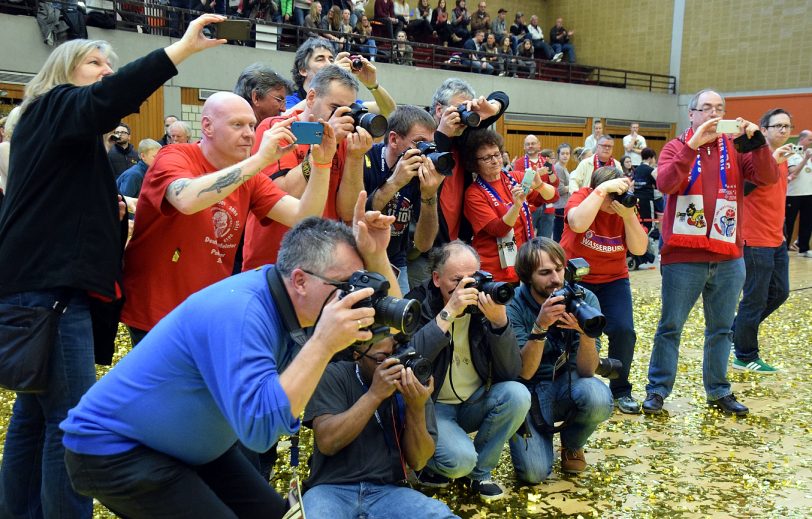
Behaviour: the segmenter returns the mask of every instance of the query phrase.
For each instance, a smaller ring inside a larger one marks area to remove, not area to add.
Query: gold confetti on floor
[[[703,329],[701,303],[694,308],[683,332],[677,380],[673,395],[664,403],[668,416],[652,417],[616,414],[595,433],[587,446],[588,469],[579,476],[562,475],[556,463],[551,479],[537,486],[519,486],[515,481],[506,448],[494,476],[509,488],[510,497],[497,503],[483,504],[458,483],[432,494],[446,502],[457,514],[466,519],[544,517],[774,517],[791,518],[812,516],[812,325],[812,260],[793,258],[790,299],[762,325],[760,338],[762,357],[782,371],[771,376],[729,371],[735,395],[751,409],[749,417],[731,418],[708,409],[701,381]],[[643,399],[649,357],[660,310],[659,279],[655,270],[631,273],[638,340],[632,374],[634,396]],[[273,482],[280,491],[285,490],[290,474],[286,453],[288,443],[283,440]],[[0,390],[0,440],[4,440],[14,394]],[[119,336],[118,358],[129,350],[129,340],[123,328]],[[97,518],[115,517],[98,503],[93,516]],[[310,434],[304,430],[302,460],[306,460]]]

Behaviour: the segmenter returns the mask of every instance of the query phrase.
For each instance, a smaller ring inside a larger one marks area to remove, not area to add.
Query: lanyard
[[[386,146],[381,146],[381,168],[382,178],[388,177],[389,173],[395,169],[393,167],[391,171],[388,167],[385,160],[385,156]],[[401,208],[403,204],[404,197],[399,190],[395,195],[397,201],[394,210],[391,214],[398,218],[400,213]],[[394,222],[392,225],[394,226]]]
[[[498,206],[500,202],[504,203],[499,195],[488,183],[483,180],[481,176],[477,176],[475,181],[490,197],[494,203],[494,206]],[[525,233],[528,241],[532,240],[533,238],[532,222],[528,205],[526,201],[522,205],[522,211],[524,218]],[[509,175],[500,172],[500,180],[506,177],[511,183],[511,188],[519,185],[519,183]],[[507,205],[513,205],[511,204],[504,204]]]
[[[607,165],[612,164],[613,166],[613,159],[611,158],[605,163],[601,162],[598,158],[596,153],[594,156],[593,162],[594,170],[596,170]]]
[[[394,396],[394,401],[397,406],[398,416],[399,421],[401,424],[405,423],[405,404],[401,395],[396,393]],[[383,425],[382,421],[377,409],[375,409],[374,416],[376,421],[384,433],[384,437],[389,448],[394,448],[387,433],[387,429]],[[366,393],[369,389],[363,381],[360,372],[358,364],[356,364],[355,367],[356,376],[364,391]],[[397,431],[395,430],[396,440],[397,438]]]
[[[718,145],[720,152],[720,163],[719,168],[721,181],[727,193],[726,171],[728,156],[727,146],[724,138],[721,135],[718,140]],[[701,156],[700,149],[697,149],[696,159],[691,171],[689,182],[683,194],[683,195],[687,195],[690,191],[693,185],[699,177],[701,173]]]

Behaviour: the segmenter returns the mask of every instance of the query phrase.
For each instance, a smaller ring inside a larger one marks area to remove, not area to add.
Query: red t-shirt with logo
[[[786,161],[778,165],[779,173],[778,181],[774,184],[758,187],[743,198],[743,209],[741,213],[741,236],[745,246],[756,247],[778,247],[784,242],[785,201],[788,181],[788,165]]]
[[[236,251],[247,214],[266,215],[286,193],[263,175],[255,175],[221,201],[208,208],[191,215],[184,215],[165,199],[165,192],[173,181],[184,178],[191,179],[219,170],[208,162],[197,144],[175,144],[162,149],[145,177],[138,200],[133,236],[125,251],[124,288],[126,298],[121,317],[122,322],[139,329],[149,330],[163,317],[193,293],[231,275]]]
[[[249,215],[246,225],[243,249],[243,261],[242,270],[245,271],[276,262],[282,239],[289,227],[268,218],[262,218]],[[343,172],[346,153],[346,140],[342,140],[339,144],[332,162],[328,194],[323,217],[338,220],[336,207],[338,190]],[[302,163],[309,149],[309,145],[297,145],[292,153],[287,153],[277,161],[269,165],[258,174],[269,178],[277,172],[290,170]],[[253,153],[257,151],[262,141],[263,134],[276,122],[288,119],[289,116],[268,118],[262,121],[257,127]],[[298,119],[302,111],[296,111],[292,114]],[[319,174],[314,169],[310,175]],[[284,140],[280,145],[285,145]]]
[[[584,277],[583,281],[596,284],[609,282],[628,277],[628,269],[626,259],[625,229],[623,220],[618,214],[612,214],[599,210],[593,222],[585,233],[576,233],[569,227],[567,218],[570,209],[579,205],[592,192],[592,188],[584,187],[572,194],[565,207],[564,216],[564,228],[560,244],[564,249],[568,259],[583,258],[590,264],[590,274]]]

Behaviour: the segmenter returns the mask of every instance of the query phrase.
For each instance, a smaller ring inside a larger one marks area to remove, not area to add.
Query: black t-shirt
[[[310,463],[310,477],[304,484],[309,488],[322,484],[345,484],[363,482],[378,484],[393,484],[405,479],[397,445],[394,440],[393,416],[401,414],[397,411],[396,397],[386,399],[376,412],[380,420],[373,416],[356,439],[333,456],[326,456],[319,451],[318,444],[314,442],[313,454]],[[355,362],[343,361],[329,364],[305,410],[304,423],[310,427],[314,418],[326,414],[335,415],[348,411],[366,392],[357,375]],[[426,405],[426,424],[428,432],[436,443],[437,429],[432,400],[428,399]],[[402,445],[403,427],[398,425],[398,436]],[[397,417],[396,422],[400,423],[402,419]],[[383,428],[387,428],[386,436]]]
[[[652,177],[653,168],[647,164],[642,163],[636,167],[634,174],[634,193],[639,197],[650,199],[654,198],[654,190],[656,186],[656,182],[653,176]]]
[[[420,194],[419,179],[416,177],[394,195],[381,212],[386,215],[393,215],[397,218],[391,227],[391,237],[387,252],[390,262],[397,267],[402,267],[407,265],[406,256],[411,246],[410,223],[419,217],[420,205]],[[392,171],[383,160],[384,143],[377,143],[367,152],[364,162],[364,187],[371,200],[375,190],[384,184],[391,175]]]

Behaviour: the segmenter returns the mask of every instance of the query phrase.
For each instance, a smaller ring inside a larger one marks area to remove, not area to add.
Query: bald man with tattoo
[[[174,145],[161,150],[145,178],[138,204],[133,236],[126,250],[123,285],[126,300],[121,319],[128,327],[135,344],[162,318],[191,294],[229,276],[232,272],[236,250],[249,212],[260,218],[268,217],[289,227],[309,216],[321,216],[327,198],[330,172],[328,167],[336,150],[336,141],[331,127],[325,124],[322,145],[313,145],[310,159],[313,165],[311,179],[299,199],[287,194],[264,175],[255,174],[293,149],[297,140],[290,130],[291,119],[279,122],[262,136],[262,142],[255,154],[251,155],[257,122],[251,106],[242,98],[232,93],[221,92],[213,95],[204,104],[201,122],[202,137],[199,143]]]

